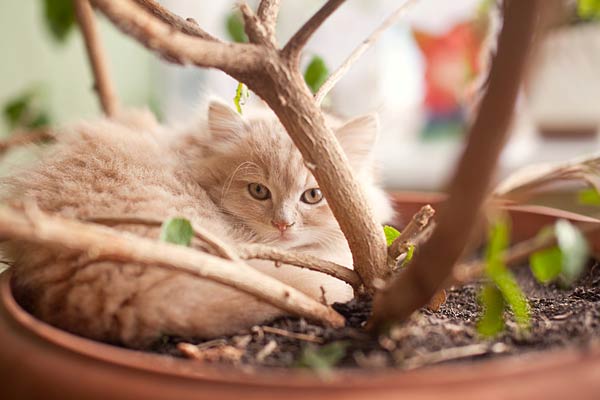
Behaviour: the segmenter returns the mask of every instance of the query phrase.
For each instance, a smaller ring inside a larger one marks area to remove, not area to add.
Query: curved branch
[[[108,0],[90,0],[101,11],[118,27],[125,33],[132,36],[149,49],[156,51],[170,61],[182,64],[192,63],[199,66],[220,69],[229,74],[242,73],[248,73],[260,68],[265,57],[265,51],[258,46],[250,44],[226,43],[221,43],[195,37],[173,30],[171,26],[159,20],[131,0],[112,1]]]
[[[21,240],[44,245],[57,246],[80,252],[88,252],[98,258],[120,261],[135,262],[147,265],[154,265],[217,282],[245,293],[294,315],[303,316],[336,327],[344,326],[344,318],[330,308],[269,276],[258,271],[242,262],[229,261],[186,247],[162,242],[101,226],[49,215],[36,208],[27,208],[23,211],[13,207],[0,206],[0,237]]]
[[[282,51],[284,55],[284,57],[291,61],[291,65],[297,65],[301,53],[305,45],[316,31],[332,13],[340,7],[345,0],[328,0],[292,37],[287,43]]]
[[[211,41],[220,42],[220,40],[214,37],[205,31],[196,24],[177,15],[169,11],[154,0],[133,0],[156,17],[179,31],[188,35]]]
[[[420,253],[407,269],[403,272],[375,297],[373,315],[369,325],[372,329],[388,321],[405,319],[422,306],[440,289],[452,271],[453,266],[460,256],[467,242],[489,189],[489,185],[505,141],[508,136],[508,128],[528,53],[537,25],[536,17],[540,8],[540,0],[521,1],[508,0],[505,14],[505,24],[500,35],[498,52],[492,67],[489,86],[476,119],[470,130],[467,146],[456,171],[450,187],[448,199],[439,212],[438,225],[429,241],[423,245]]]
[[[98,94],[103,111],[108,117],[113,117],[118,110],[118,101],[115,89],[110,78],[104,50],[101,44],[99,35],[97,29],[94,12],[88,0],[76,0],[74,3],[78,24],[83,35],[88,56],[92,69],[95,81],[94,88]]]
[[[332,73],[321,86],[315,95],[315,100],[318,105],[320,105],[325,97],[335,85],[346,73],[357,60],[378,40],[382,33],[396,23],[399,18],[404,15],[408,8],[416,2],[416,0],[405,0],[389,17],[384,20],[382,24],[354,49],[345,61],[341,64],[339,68]]]
[[[230,246],[206,230],[194,224],[193,228],[195,237],[207,244],[216,255],[229,260],[252,259],[260,259],[283,263],[308,269],[330,275],[347,283],[357,290],[362,282],[356,273],[352,270],[338,264],[300,253],[291,251],[283,250],[259,244],[246,244],[239,246],[239,254]],[[153,226],[158,227],[162,225],[161,221],[152,218],[140,217],[114,217],[109,216],[105,217],[94,217],[86,218],[86,221],[109,226],[118,225],[136,225]]]
[[[269,40],[275,47],[277,46],[276,35],[276,23],[279,11],[280,4],[280,0],[261,0],[256,13],[258,17],[263,24],[266,30],[267,36]]]
[[[345,282],[352,286],[354,289],[358,289],[362,283],[358,275],[352,270],[338,264],[311,256],[306,254],[284,250],[258,244],[249,244],[240,247],[240,257],[243,259],[257,259],[268,260],[296,266],[323,273],[332,276]]]
[[[1,155],[13,148],[26,145],[33,144],[39,144],[43,142],[53,140],[54,136],[50,132],[48,129],[42,128],[37,130],[22,132],[17,131],[13,133],[7,138],[3,140],[0,140],[0,155]]]

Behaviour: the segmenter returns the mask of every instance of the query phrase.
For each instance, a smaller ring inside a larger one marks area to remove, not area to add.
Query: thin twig
[[[95,80],[94,87],[98,95],[103,111],[107,116],[112,117],[115,115],[119,107],[115,89],[111,80],[104,50],[102,46],[96,23],[94,12],[88,0],[76,0],[74,3],[79,26],[83,35],[89,61],[91,65]]]
[[[347,72],[351,67],[379,38],[383,32],[396,23],[399,18],[407,11],[410,6],[414,4],[418,0],[404,0],[406,1],[402,4],[387,18],[383,22],[371,35],[361,42],[359,46],[355,48],[345,61],[332,73],[320,87],[314,97],[317,105],[320,105],[325,97],[336,84]]]
[[[266,30],[267,36],[270,42],[277,48],[276,34],[276,24],[280,6],[280,0],[261,0],[256,13],[258,17],[262,22]]]
[[[189,19],[185,19],[169,11],[154,0],[133,0],[162,21],[170,25],[179,31],[188,35],[212,41],[219,42],[219,40],[205,31]]]
[[[284,250],[259,244],[248,244],[240,246],[240,257],[243,259],[260,259],[273,261],[305,268],[332,276],[345,282],[352,286],[353,288],[358,289],[362,283],[358,275],[352,270],[341,265],[302,253]]]
[[[345,0],[328,0],[290,39],[285,46],[282,51],[286,58],[292,61],[293,66],[298,63],[300,55],[305,45],[316,31],[324,22],[337,8],[343,4]]]
[[[261,329],[265,332],[277,335],[291,338],[304,341],[320,344],[323,343],[323,339],[315,336],[301,333],[292,332],[285,330],[273,327],[267,326],[261,326]]]
[[[217,282],[245,293],[293,315],[303,316],[336,327],[344,326],[344,318],[332,309],[323,305],[299,291],[241,262],[230,261],[187,247],[159,241],[116,230],[105,226],[81,222],[47,214],[36,208],[28,207],[24,211],[14,207],[0,206],[0,237],[16,239],[48,246],[55,246],[92,255],[98,258],[124,262],[133,262],[161,267]]]
[[[502,255],[502,259],[505,265],[510,266],[518,265],[521,262],[527,260],[530,255],[536,252],[550,248],[557,245],[557,239],[555,235],[535,237],[519,243],[513,246]],[[485,264],[482,260],[468,263],[462,264],[455,266],[452,275],[445,285],[447,287],[458,285],[463,285],[474,281],[484,276]],[[578,229],[586,236],[593,235],[600,232],[600,223],[582,223],[577,225]]]
[[[1,155],[13,148],[27,145],[32,144],[37,144],[54,139],[54,137],[47,128],[42,128],[36,130],[20,132],[21,131],[17,131],[11,134],[11,136],[6,139],[0,141],[0,155]]]

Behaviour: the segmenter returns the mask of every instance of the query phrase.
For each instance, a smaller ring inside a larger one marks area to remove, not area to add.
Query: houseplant
[[[441,207],[438,227],[405,272],[391,277],[386,287],[380,290],[378,280],[386,279],[387,252],[380,229],[373,221],[360,193],[352,191],[354,179],[335,140],[325,125],[321,114],[297,71],[297,62],[302,46],[314,31],[343,1],[329,1],[298,32],[282,50],[278,50],[274,34],[274,23],[279,5],[277,1],[261,1],[256,15],[245,3],[240,6],[250,44],[223,44],[192,23],[176,17],[149,0],[115,2],[95,0],[94,4],[122,29],[169,59],[182,62],[190,60],[199,65],[220,68],[246,83],[274,109],[300,149],[324,191],[353,251],[357,272],[366,293],[377,293],[371,327],[375,329],[391,320],[405,319],[441,288],[469,238],[488,189],[490,179],[501,149],[518,85],[529,43],[534,31],[538,2],[507,2],[506,24],[501,37],[498,55],[492,71],[489,88],[471,132],[469,142],[450,189],[448,199]],[[234,372],[221,379],[213,368],[199,368],[177,361],[115,349],[71,336],[40,323],[21,311],[12,299],[6,276],[3,288],[7,327],[22,326],[28,332],[22,337],[39,337],[28,344],[19,344],[13,331],[6,330],[7,360],[14,360],[14,350],[23,349],[34,356],[33,363],[56,371],[60,376],[40,375],[41,382],[50,380],[45,398],[77,396],[79,389],[97,389],[96,396],[130,396],[135,393],[149,397],[237,395],[243,390],[246,396],[304,396],[308,393],[331,395],[358,388],[347,387],[341,377],[326,384],[314,377],[302,377],[295,373],[263,378],[255,375],[244,381]],[[334,325],[340,323],[333,311],[298,297],[264,293],[212,266],[231,266],[230,262],[194,254],[199,265],[186,264],[184,257],[193,253],[156,243],[164,256],[129,241],[120,249],[99,243],[126,238],[107,229],[101,230],[91,225],[35,213],[34,222],[26,210],[4,208],[1,214],[0,233],[6,237],[19,238],[37,243],[66,245],[81,251],[92,248],[97,255],[118,255],[139,262],[154,262],[228,284],[296,314]],[[371,394],[377,384],[390,396],[393,390],[425,395],[434,381],[455,388],[464,377],[442,370],[441,375],[382,375],[378,377],[355,377],[362,385],[355,395]],[[90,26],[92,18],[80,18],[86,34],[104,108],[109,116],[115,112],[116,105],[110,94]],[[535,370],[526,384],[521,378],[528,373],[512,365],[520,383],[507,389],[527,387],[550,374],[532,362]],[[91,367],[79,383],[62,386],[64,379],[84,369],[86,364]],[[146,375],[150,364],[164,362],[170,371],[156,367],[161,373]],[[21,376],[19,367],[33,372],[33,365],[14,363],[16,372],[6,376]],[[76,353],[74,363],[57,361],[57,352],[67,356]],[[20,384],[14,386],[15,393],[34,396],[32,392]],[[88,1],[81,0],[76,3],[85,14],[90,17]],[[126,370],[134,374],[121,382],[114,376]],[[114,388],[98,384],[103,378],[115,380]],[[585,375],[578,375],[588,390],[595,389]],[[565,389],[557,382],[553,394],[562,394]],[[493,376],[500,380],[498,365],[492,365]],[[414,379],[428,384],[416,387],[408,383]],[[572,353],[559,356],[559,363],[571,358]],[[260,275],[250,274],[247,278],[258,279]],[[36,340],[44,348],[34,349]],[[483,386],[479,395],[491,389]],[[249,386],[257,391],[247,394]],[[468,385],[471,392],[478,385]],[[166,260],[167,255],[180,257]],[[479,378],[471,376],[465,382]]]

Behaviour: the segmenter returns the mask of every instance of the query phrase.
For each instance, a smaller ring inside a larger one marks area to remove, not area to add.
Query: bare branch
[[[194,224],[193,228],[195,237],[207,244],[214,253],[226,259],[232,260],[249,259],[260,259],[283,263],[308,269],[330,275],[347,283],[356,289],[363,283],[355,272],[338,264],[300,253],[275,248],[259,244],[247,244],[239,246],[239,254],[230,246],[206,230]],[[161,226],[162,222],[153,218],[141,217],[120,217],[109,216],[105,217],[92,217],[85,219],[88,221],[108,226],[119,225],[132,225]]]
[[[304,47],[311,37],[324,22],[345,0],[328,0],[293,36],[284,47],[283,51],[284,57],[291,61],[292,65],[296,65],[298,63],[300,55]]]
[[[239,8],[244,20],[244,29],[248,38],[251,43],[258,44],[275,48],[275,43],[270,41],[267,31],[263,23],[252,10],[248,5],[246,1],[244,1],[239,4]]]
[[[503,262],[508,266],[516,265],[528,259],[530,255],[536,252],[550,248],[557,245],[557,239],[555,235],[549,236],[535,237],[519,243],[513,246],[502,255]],[[484,261],[477,261],[455,266],[452,275],[445,285],[447,287],[466,284],[482,277],[484,273],[485,265]],[[580,223],[577,226],[585,236],[589,236],[597,234],[600,230],[600,220],[599,223]]]
[[[241,291],[294,315],[302,316],[336,327],[343,326],[344,319],[332,309],[323,305],[295,289],[286,285],[271,277],[241,262],[229,261],[186,247],[158,241],[115,230],[107,227],[49,215],[37,209],[28,208],[24,211],[12,207],[0,206],[0,237],[4,238],[17,239],[42,245],[57,246],[71,250],[93,254],[97,258],[154,265],[214,281]]]
[[[395,262],[397,258],[408,250],[407,246],[412,243],[419,233],[425,229],[436,212],[430,205],[425,205],[416,213],[402,231],[399,237],[395,239],[393,243],[388,248],[388,257]]]
[[[266,30],[267,36],[270,42],[277,48],[276,31],[276,24],[279,11],[280,4],[280,0],[261,0],[257,10],[257,15],[260,20],[263,24]]]
[[[489,86],[476,119],[470,130],[468,142],[451,184],[448,199],[440,210],[437,227],[430,240],[423,245],[415,260],[382,291],[375,296],[373,314],[369,327],[374,328],[387,321],[406,319],[413,312],[428,302],[435,293],[440,290],[466,245],[489,189],[490,181],[494,173],[498,158],[508,135],[508,127],[529,51],[536,29],[541,0],[523,1],[511,0],[506,2],[505,21],[499,41],[499,48],[491,70]]]
[[[79,26],[83,35],[89,61],[91,65],[95,81],[94,88],[98,95],[104,113],[109,117],[113,117],[118,110],[118,101],[115,89],[110,78],[106,57],[100,39],[97,29],[94,12],[88,0],[76,0],[74,4]]]
[[[210,232],[200,226],[194,225],[193,229],[195,237],[207,244],[214,253],[219,256],[226,259],[235,261],[240,259],[236,252],[228,245]],[[158,227],[162,225],[162,221],[151,218],[123,216],[124,217],[113,217],[107,216],[105,217],[94,217],[86,218],[86,221],[109,226],[120,225],[139,225],[154,226]]]
[[[357,60],[378,40],[382,33],[396,23],[399,18],[404,15],[408,8],[416,2],[416,0],[405,0],[389,17],[385,19],[381,25],[357,47],[353,51],[337,70],[334,71],[321,86],[315,95],[315,100],[318,106],[320,105],[325,97],[335,85],[346,73]]]
[[[261,259],[288,264],[305,268],[332,276],[345,282],[352,286],[353,288],[358,289],[362,283],[358,275],[352,270],[335,263],[301,253],[288,251],[258,244],[249,244],[240,247],[240,257],[244,259]]]
[[[118,27],[125,33],[134,37],[146,47],[157,52],[170,61],[185,64],[192,63],[199,66],[220,69],[229,74],[236,73],[247,73],[261,68],[263,59],[265,58],[264,49],[252,44],[222,43],[190,36],[174,30],[167,24],[159,20],[130,0],[115,1],[107,0],[90,0],[100,10]]]
[[[31,144],[38,144],[45,141],[53,140],[54,137],[47,128],[37,129],[37,130],[21,132],[17,131],[11,134],[11,136],[6,139],[0,141],[0,155],[16,147],[23,146]]]
[[[211,41],[219,42],[219,40],[208,33],[201,28],[195,23],[190,20],[192,19],[184,19],[181,17],[174,14],[162,6],[154,0],[133,0],[160,20],[170,25],[174,28],[183,33],[200,38]]]

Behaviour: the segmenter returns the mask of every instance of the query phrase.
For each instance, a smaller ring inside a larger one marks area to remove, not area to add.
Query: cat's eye
[[[261,184],[257,183],[250,183],[248,186],[248,190],[251,196],[256,199],[259,200],[266,200],[270,198],[271,196],[269,189],[265,186]]]
[[[302,194],[301,199],[304,203],[310,204],[314,204],[318,203],[323,199],[323,195],[319,188],[313,188],[307,190]]]

